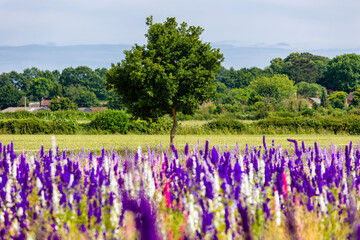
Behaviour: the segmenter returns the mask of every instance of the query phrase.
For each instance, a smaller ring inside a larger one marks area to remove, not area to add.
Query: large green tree
[[[57,98],[54,97],[51,102],[49,107],[51,111],[66,110],[77,110],[78,108],[78,106],[68,98],[65,97]]]
[[[328,99],[330,104],[333,108],[337,108],[342,109],[345,107],[346,100],[348,96],[348,94],[346,92],[342,91],[337,91],[339,92],[334,92],[330,95]]]
[[[324,79],[321,85],[333,90],[349,92],[353,91],[360,86],[360,55],[354,54],[345,54],[336,57],[331,60],[328,64]]]
[[[296,85],[297,87],[297,95],[305,98],[314,97],[319,98],[321,95],[323,87],[320,85],[315,83],[301,82]]]
[[[166,114],[170,114],[173,119],[173,126],[170,133],[170,143],[173,145],[178,123],[177,113],[181,112],[185,114],[194,114],[201,103],[214,99],[216,92],[217,85],[215,79],[216,72],[220,70],[220,66],[224,56],[216,49],[212,48],[209,43],[202,42],[201,37],[203,30],[201,27],[189,26],[184,22],[179,25],[174,18],[169,18],[163,23],[153,23],[153,17],[148,17],[146,23],[148,27],[148,31],[145,35],[147,39],[147,44],[142,46],[135,44],[131,50],[125,51],[125,59],[116,65],[112,65],[112,67],[107,73],[106,79],[108,88],[114,88],[117,93],[122,96],[122,100],[130,112],[136,116],[146,119],[155,119]]]
[[[15,107],[20,99],[21,97],[21,93],[13,84],[11,80],[11,73],[2,73],[0,76],[0,109],[4,109],[8,107]]]
[[[285,59],[278,58],[272,59],[270,67],[274,73],[279,74],[286,74],[292,80],[293,80],[296,84],[300,82],[317,83],[323,78],[326,67],[329,60],[328,58],[316,55],[313,55],[309,53],[296,53],[298,52],[289,54]]]
[[[63,70],[59,79],[59,81],[63,86],[64,96],[68,96],[67,89],[72,86],[76,86],[76,87],[80,86],[84,87],[85,91],[95,92],[96,97],[100,100],[106,100],[108,93],[106,89],[104,84],[106,80],[97,74],[102,74],[103,70],[99,69],[95,71],[88,67],[84,66],[80,66],[76,68],[69,67]]]
[[[353,99],[351,101],[351,105],[356,106],[358,107],[360,104],[360,88],[357,88],[353,93]]]
[[[253,91],[257,95],[263,97],[266,103],[271,103],[275,104],[280,103],[283,99],[288,98],[296,93],[296,86],[294,86],[294,81],[289,80],[288,76],[284,75],[276,75],[270,78],[266,77],[262,77],[258,78],[251,82],[248,87],[249,91]]]
[[[40,101],[42,97],[44,98],[48,98],[50,95],[54,87],[53,82],[50,80],[46,78],[43,77],[39,77],[34,79],[30,82],[30,89],[29,93],[38,101]]]

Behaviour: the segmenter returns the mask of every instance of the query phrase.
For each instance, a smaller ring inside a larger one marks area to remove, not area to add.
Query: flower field
[[[0,239],[269,239],[338,239],[357,238],[360,230],[358,226],[360,203],[359,191],[360,183],[360,146],[351,143],[343,148],[333,145],[323,148],[319,147],[316,142],[311,145],[299,144],[294,140],[288,139],[290,146],[286,149],[273,143],[267,146],[264,136],[263,146],[246,146],[243,150],[237,145],[232,149],[213,147],[207,141],[204,146],[185,147],[185,149],[177,149],[173,146],[169,149],[139,149],[135,152],[119,153],[115,151],[103,151],[98,154],[91,152],[61,152],[56,148],[55,139],[51,150],[45,150],[42,146],[39,151],[19,154],[14,152],[13,144],[6,145],[0,144]]]

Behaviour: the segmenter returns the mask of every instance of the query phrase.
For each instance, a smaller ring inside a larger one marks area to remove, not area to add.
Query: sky
[[[205,30],[202,36],[204,41],[212,43],[237,46],[290,48],[302,51],[314,49],[348,49],[360,47],[360,0],[354,0],[188,0],[45,0],[0,0],[0,46],[19,46],[31,44],[43,44],[60,46],[90,44],[144,44],[146,40],[144,35],[147,30],[146,17],[152,15],[155,22],[164,22],[167,17],[175,17],[178,22],[186,21],[189,25],[200,26]]]

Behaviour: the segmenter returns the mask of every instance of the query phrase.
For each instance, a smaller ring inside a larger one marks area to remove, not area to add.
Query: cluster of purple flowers
[[[39,152],[15,154],[12,143],[6,146],[0,143],[0,238],[34,239],[39,232],[45,232],[54,239],[63,237],[72,232],[79,232],[86,238],[118,239],[126,233],[128,221],[126,213],[132,211],[136,228],[135,233],[142,239],[159,239],[172,238],[174,234],[183,239],[234,238],[242,237],[250,240],[256,234],[252,228],[260,218],[263,223],[274,222],[277,227],[288,226],[289,233],[298,236],[294,206],[298,206],[325,218],[335,212],[335,216],[345,220],[349,229],[356,229],[357,212],[360,208],[359,194],[360,180],[360,146],[347,145],[344,149],[333,145],[321,149],[316,142],[313,147],[305,146],[303,141],[300,147],[296,141],[289,139],[291,146],[285,150],[273,143],[268,147],[264,139],[263,146],[240,149],[239,145],[232,149],[221,149],[206,142],[204,147],[194,146],[191,151],[188,144],[181,154],[174,146],[167,150],[149,148],[144,153],[140,147],[137,152],[102,151],[97,157],[96,153],[85,153],[61,152],[54,148],[45,153],[43,146]],[[174,213],[181,213],[182,224],[170,225],[168,219],[180,216]]]

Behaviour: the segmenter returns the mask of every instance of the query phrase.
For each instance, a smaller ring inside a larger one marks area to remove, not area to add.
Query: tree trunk
[[[175,136],[177,129],[178,124],[177,119],[176,112],[175,108],[172,108],[173,125],[173,126],[170,133],[170,145],[174,144]]]

